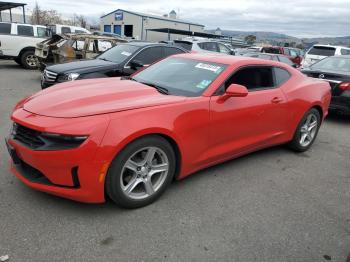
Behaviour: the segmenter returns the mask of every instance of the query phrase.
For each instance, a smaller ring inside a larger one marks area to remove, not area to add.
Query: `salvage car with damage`
[[[92,59],[109,49],[115,46],[119,43],[124,43],[128,41],[120,37],[112,36],[102,36],[83,33],[75,34],[54,34],[52,37],[41,42],[36,45],[35,53],[38,63],[38,68],[42,71],[49,65],[63,63],[81,59]]]

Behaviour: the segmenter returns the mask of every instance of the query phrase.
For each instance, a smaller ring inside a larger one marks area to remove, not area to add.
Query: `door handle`
[[[274,97],[271,101],[272,103],[276,103],[276,104],[281,102],[284,100],[280,97]]]

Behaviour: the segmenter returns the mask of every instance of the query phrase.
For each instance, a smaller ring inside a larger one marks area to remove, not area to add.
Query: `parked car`
[[[23,67],[27,69],[34,69],[37,67],[35,55],[34,56],[36,44],[46,39],[49,35],[47,27],[39,25],[24,24],[18,23],[14,23],[0,22],[0,58],[13,59],[17,63]]]
[[[50,38],[43,41],[37,44],[35,51],[35,55],[38,61],[38,66],[42,72],[45,69],[47,65],[58,64],[73,61],[79,59],[92,59],[99,55],[105,51],[113,47],[118,43],[127,42],[125,39],[119,37],[111,36],[103,36],[88,34],[69,34],[55,35]]]
[[[236,48],[235,50],[234,48],[235,55],[238,56],[242,56],[249,53],[254,53],[252,52],[256,53],[261,52],[258,49],[254,48]]]
[[[209,39],[208,39],[187,38],[186,38],[182,40],[174,40],[174,44],[186,49],[186,50],[198,52],[203,53],[221,53],[230,55],[234,55],[234,51],[221,42]]]
[[[310,77],[321,79],[325,81],[329,82],[332,88],[332,99],[330,105],[330,109],[341,113],[350,114],[350,54],[345,56],[334,56],[328,57],[312,65],[308,68],[301,71],[305,74]]]
[[[271,47],[263,47],[261,50],[262,53],[279,54],[285,55],[287,57],[295,64],[299,66],[301,65],[302,57],[294,48],[286,47],[273,46]]]
[[[69,81],[91,78],[113,77],[122,76],[128,76],[145,66],[147,66],[165,57],[175,54],[188,52],[184,49],[176,46],[145,42],[131,42],[117,45],[96,57],[97,59],[77,61],[54,65],[47,67],[42,74],[41,83],[41,87],[44,89],[54,84]]]
[[[261,53],[253,52],[255,53],[247,53],[242,55],[246,57],[251,57],[263,59],[277,61],[287,64],[290,66],[297,68],[299,66],[290,60],[288,56],[283,55],[279,54],[275,54]]]
[[[48,27],[50,31],[50,35],[52,36],[56,34],[67,34],[71,33],[82,34],[90,34],[92,33],[88,30],[84,28],[75,26],[65,25],[56,24],[52,25],[48,25]]]
[[[12,159],[11,170],[22,181],[31,188],[78,201],[94,203],[104,202],[106,195],[121,206],[129,208],[141,207],[153,202],[163,193],[174,178],[181,179],[203,168],[267,147],[288,143],[291,148],[300,152],[308,150],[315,140],[323,119],[327,116],[328,108],[331,97],[329,83],[309,78],[292,67],[273,61],[241,57],[192,53],[176,55],[165,59],[135,74],[128,80],[124,78],[92,79],[60,84],[33,95],[19,102],[12,112],[13,129],[6,141]]]
[[[350,48],[341,46],[321,45],[315,45],[307,51],[303,60],[302,65],[303,68],[306,68],[319,61],[327,57],[331,56],[346,55],[350,55]]]

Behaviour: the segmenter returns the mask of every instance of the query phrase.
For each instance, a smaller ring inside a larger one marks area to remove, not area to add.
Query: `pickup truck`
[[[46,26],[26,24],[14,23],[0,22],[0,59],[13,59],[17,63],[23,67],[27,69],[37,69],[37,62],[35,56],[35,49],[36,45],[44,40],[49,36],[49,32]]]

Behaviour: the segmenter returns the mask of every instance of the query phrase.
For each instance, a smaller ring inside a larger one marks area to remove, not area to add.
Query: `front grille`
[[[55,82],[57,78],[57,76],[58,74],[54,72],[46,70],[45,69],[43,75],[46,81],[49,82]]]
[[[18,141],[27,146],[33,149],[36,149],[40,147],[45,145],[45,142],[40,139],[40,132],[23,126],[16,123],[13,126],[13,138]]]

